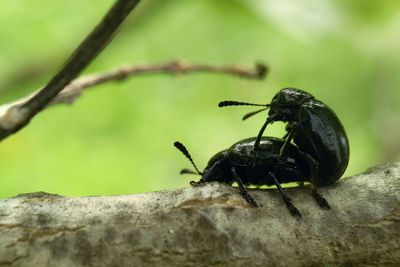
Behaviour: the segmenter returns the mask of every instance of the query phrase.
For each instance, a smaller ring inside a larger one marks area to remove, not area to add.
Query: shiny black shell
[[[256,137],[240,140],[227,150],[221,151],[211,158],[204,172],[203,178],[206,178],[205,181],[215,181],[231,184],[235,181],[231,173],[231,168],[234,167],[244,185],[274,185],[274,181],[267,174],[272,171],[280,183],[296,182],[301,181],[310,181],[310,167],[303,155],[296,146],[289,144],[285,153],[286,159],[280,166],[278,162],[279,152],[284,142],[283,139],[271,137],[262,137],[261,142],[261,149],[257,153],[255,165],[253,162],[253,151]],[[216,163],[220,164],[218,168],[210,168]],[[212,173],[207,172],[212,169]]]
[[[294,142],[302,151],[307,153],[315,159],[318,163],[318,171],[315,182],[315,186],[324,186],[332,184],[342,176],[347,167],[349,160],[349,142],[344,128],[333,110],[320,101],[314,99],[307,102],[302,105],[299,111],[298,121],[300,126],[294,136]]]
[[[324,186],[332,184],[342,176],[347,167],[349,159],[349,142],[344,128],[334,111],[322,102],[316,99],[310,94],[301,90],[293,88],[285,88],[276,94],[271,102],[271,107],[268,115],[274,117],[274,121],[280,121],[289,122],[288,131],[294,123],[298,124],[293,140],[300,150],[310,155],[318,164],[317,172],[314,184],[316,186]]]

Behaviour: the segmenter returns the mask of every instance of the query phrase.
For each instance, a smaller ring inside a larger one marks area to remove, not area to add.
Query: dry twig
[[[173,75],[177,75],[198,72],[219,73],[223,73],[251,79],[263,79],[268,69],[262,64],[256,64],[255,70],[250,70],[239,67],[227,66],[217,66],[201,64],[192,64],[181,61],[173,61],[167,63],[148,65],[139,66],[125,65],[116,70],[107,72],[88,75],[73,81],[66,87],[55,97],[51,101],[48,106],[59,103],[66,103],[70,104],[74,102],[77,97],[79,97],[83,90],[109,81],[122,80],[132,76],[147,74],[151,74],[168,73]]]
[[[0,140],[16,132],[29,123],[30,119],[43,109],[50,101],[74,79],[78,76],[87,65],[96,57],[112,38],[116,30],[133,8],[135,8],[140,0],[117,0],[101,21],[79,46],[64,66],[50,81],[46,86],[31,97],[23,101],[19,101],[18,105],[8,106],[8,108],[2,107],[0,115]]]
[[[118,0],[111,9],[110,9],[103,19],[88,36],[76,50],[65,65],[50,81],[47,85],[29,96],[11,103],[0,106],[0,141],[19,130],[28,124],[31,119],[38,113],[45,108],[56,103],[72,103],[81,93],[85,89],[112,80],[122,80],[130,76],[141,74],[168,73],[173,74],[182,74],[194,72],[207,72],[224,73],[249,78],[262,78],[266,75],[267,68],[261,64],[257,64],[254,71],[232,66],[216,66],[201,64],[189,64],[181,61],[177,61],[161,64],[138,66],[125,66],[113,71],[85,76],[79,79],[75,79],[86,66],[97,56],[110,40],[115,31],[129,13],[137,4],[141,0]]]

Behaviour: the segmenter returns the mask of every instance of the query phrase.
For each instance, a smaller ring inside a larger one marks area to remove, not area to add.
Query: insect
[[[278,189],[283,199],[291,214],[301,216],[300,212],[292,203],[280,184],[282,183],[311,181],[311,177],[315,175],[313,166],[314,162],[309,160],[309,156],[302,152],[295,146],[291,144],[286,145],[284,162],[280,156],[280,149],[284,145],[285,140],[273,137],[261,137],[259,144],[259,149],[255,161],[253,159],[253,150],[257,137],[242,140],[234,144],[228,149],[219,152],[211,158],[203,172],[200,172],[183,144],[175,141],[174,146],[182,152],[190,161],[195,168],[196,172],[187,169],[183,169],[180,174],[185,173],[198,174],[202,176],[198,182],[192,181],[189,183],[194,186],[213,181],[224,183],[232,185],[235,181],[238,185],[241,193],[245,200],[256,207],[258,206],[256,201],[250,196],[245,187],[247,185],[275,185]],[[318,194],[312,194],[315,198],[320,206],[329,208],[327,201]]]
[[[347,136],[343,126],[334,111],[322,102],[316,99],[310,94],[304,91],[293,88],[284,88],[275,95],[270,103],[265,105],[248,103],[233,101],[223,101],[219,103],[219,107],[238,105],[265,106],[261,109],[247,114],[242,118],[244,120],[260,112],[269,108],[268,116],[266,121],[259,132],[257,139],[254,143],[254,158],[259,152],[263,133],[268,124],[278,121],[287,122],[286,130],[287,132],[283,138],[285,141],[280,150],[280,155],[282,156],[290,143],[292,139],[298,148],[303,152],[310,156],[314,162],[316,174],[311,181],[313,188],[313,192],[316,193],[316,187],[331,185],[342,176],[347,167],[349,159],[349,144]]]

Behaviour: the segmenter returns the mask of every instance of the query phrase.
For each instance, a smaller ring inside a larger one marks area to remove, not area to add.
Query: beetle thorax
[[[300,108],[304,103],[314,98],[312,95],[301,90],[293,88],[284,88],[277,93],[273,98],[270,105],[269,117],[273,118],[273,121],[292,121],[297,120],[297,115]]]

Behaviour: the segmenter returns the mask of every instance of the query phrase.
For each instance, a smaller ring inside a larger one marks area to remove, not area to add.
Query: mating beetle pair
[[[276,185],[292,215],[300,215],[300,213],[294,206],[281,187],[280,183],[308,181],[312,185],[312,194],[320,206],[329,208],[328,202],[317,193],[317,187],[331,185],[342,176],[347,166],[349,158],[349,145],[346,133],[336,114],[327,106],[320,101],[315,99],[312,95],[301,90],[292,88],[285,88],[278,92],[273,98],[270,104],[263,105],[232,101],[224,101],[219,103],[220,107],[236,105],[243,105],[264,106],[263,109],[246,114],[243,119],[247,118],[270,107],[267,119],[256,138],[245,139],[233,145],[230,149],[217,153],[209,162],[203,173],[197,172],[203,176],[198,183],[191,182],[192,186],[209,181],[224,182],[230,184],[236,181],[246,201],[256,206],[256,203],[243,186],[248,184],[259,185]],[[287,122],[286,135],[281,139],[269,137],[261,137],[267,125],[276,121]],[[187,151],[182,144],[175,142],[175,146],[183,152],[193,163]],[[291,144],[292,138],[295,144]]]

